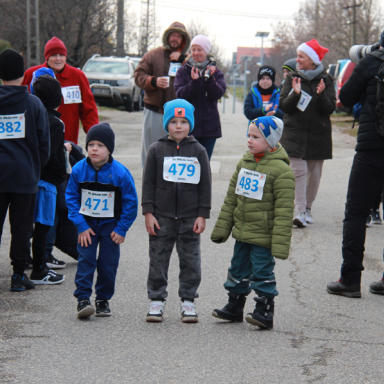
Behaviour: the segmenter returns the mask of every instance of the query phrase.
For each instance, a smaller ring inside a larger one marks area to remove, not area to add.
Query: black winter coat
[[[363,101],[359,121],[359,126],[357,140],[356,151],[375,149],[380,149],[384,148],[384,137],[380,136],[376,131],[375,125],[371,115],[370,108],[373,114],[377,101],[376,95],[377,81],[375,78],[378,74],[379,68],[383,62],[377,56],[384,57],[384,50],[380,50],[373,53],[374,56],[368,55],[363,58],[355,68],[351,76],[346,83],[341,89],[339,96],[341,103],[346,107],[352,107],[360,101]]]
[[[284,130],[280,141],[290,157],[295,157],[310,160],[323,160],[332,158],[332,130],[330,116],[334,111],[336,106],[336,99],[334,85],[332,78],[325,71],[310,81],[301,78],[301,89],[313,97],[304,112],[303,112],[296,107],[302,94],[290,93],[292,89],[292,78],[301,76],[296,72],[289,73],[285,81],[281,92],[279,108],[284,112]],[[317,93],[317,86],[322,78],[326,86],[324,90],[319,96]]]

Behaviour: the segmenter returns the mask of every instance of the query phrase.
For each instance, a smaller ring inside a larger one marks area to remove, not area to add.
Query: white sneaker
[[[149,322],[162,322],[165,306],[165,300],[163,301],[152,301],[150,302],[149,311],[146,317],[146,321]]]
[[[306,215],[305,217],[307,224],[313,224],[313,218],[311,213],[311,209],[306,209]]]
[[[300,212],[297,212],[297,214],[294,218],[293,221],[293,225],[295,225],[298,227],[305,227],[307,226],[306,217],[306,212],[304,211]]]
[[[181,318],[182,322],[187,323],[197,323],[198,321],[198,316],[196,312],[196,304],[190,301],[181,301],[180,305],[181,309]]]

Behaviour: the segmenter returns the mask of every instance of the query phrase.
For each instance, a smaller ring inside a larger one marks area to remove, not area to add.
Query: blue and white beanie
[[[175,117],[182,117],[188,120],[190,127],[190,133],[194,128],[195,121],[194,116],[194,111],[195,109],[193,105],[187,101],[183,99],[176,99],[165,103],[164,107],[163,126],[167,133],[168,131],[168,125],[171,119]]]
[[[30,85],[30,91],[32,95],[35,95],[35,92],[33,86],[34,83],[40,76],[45,75],[49,75],[54,78],[56,79],[55,75],[52,69],[44,67],[42,67],[37,70],[33,72],[32,79]]]
[[[268,143],[272,148],[275,148],[279,142],[284,128],[284,124],[282,120],[276,117],[267,116],[263,116],[252,121],[251,124],[255,124],[263,135]]]

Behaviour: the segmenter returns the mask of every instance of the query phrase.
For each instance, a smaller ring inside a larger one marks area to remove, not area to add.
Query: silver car
[[[88,79],[94,97],[97,102],[107,104],[112,104],[116,106],[124,105],[127,111],[140,110],[140,88],[135,85],[134,76],[135,64],[127,55],[124,59],[113,56],[105,57],[95,54],[88,60],[82,69]]]

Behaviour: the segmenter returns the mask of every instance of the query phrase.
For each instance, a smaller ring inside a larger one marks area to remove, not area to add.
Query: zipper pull
[[[177,150],[179,150],[179,144],[177,144]]]

